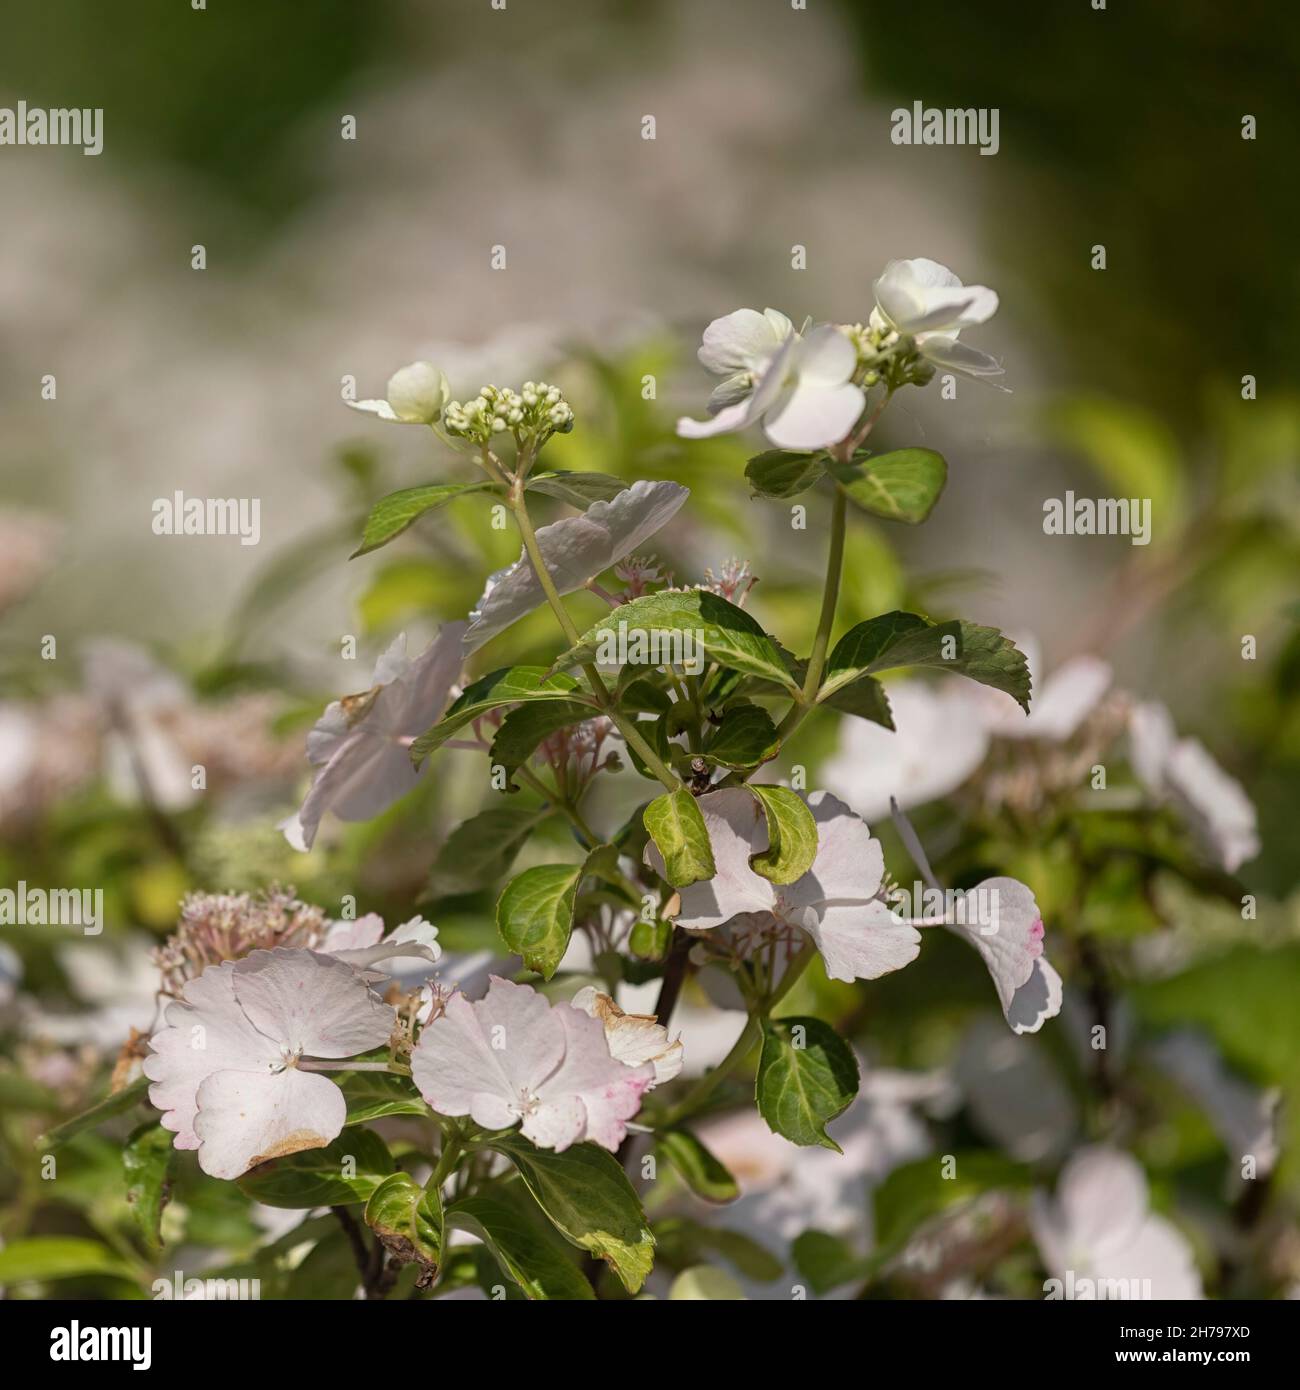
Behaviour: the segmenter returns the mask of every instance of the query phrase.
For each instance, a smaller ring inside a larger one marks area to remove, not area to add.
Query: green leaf
[[[916,666],[961,674],[1009,694],[1028,712],[1031,681],[1024,656],[999,630],[957,619],[935,624],[917,614],[894,611],[860,623],[844,634],[831,652],[817,700],[824,703],[865,676],[891,669]]]
[[[791,453],[780,450],[771,450],[751,458],[746,466],[745,475],[752,487],[754,496],[769,499],[784,499],[798,495],[815,485],[826,472],[827,462],[824,455],[805,453]]]
[[[574,679],[562,673],[549,676],[543,667],[517,666],[497,670],[470,684],[446,711],[440,721],[415,740],[410,750],[412,759],[417,765],[458,730],[482,715],[504,705],[535,701],[571,700],[579,687]],[[592,702],[593,713],[599,712]]]
[[[675,665],[704,656],[730,669],[773,681],[794,694],[794,686],[776,643],[747,612],[708,590],[666,591],[638,598],[611,611],[581,637],[580,641],[556,662],[557,667],[608,659],[608,664],[616,664],[620,651],[635,651],[635,642],[644,641],[662,665],[676,657]],[[630,657],[645,663],[650,657]]]
[[[572,929],[577,886],[583,874],[583,865],[534,865],[511,880],[502,893],[496,908],[497,927],[507,947],[523,958],[524,965],[550,979],[567,949]]]
[[[383,1140],[373,1131],[359,1126],[347,1131],[324,1148],[303,1151],[256,1166],[237,1180],[239,1186],[248,1196],[269,1206],[292,1209],[365,1203],[396,1166]]]
[[[173,1134],[158,1123],[150,1121],[139,1127],[128,1139],[122,1151],[123,1168],[126,1185],[126,1200],[147,1247],[155,1251],[161,1249],[162,1243],[160,1229],[163,1210],[170,1199],[174,1161]]]
[[[706,1263],[714,1256],[721,1256],[747,1277],[765,1282],[778,1278],[784,1271],[784,1263],[765,1246],[751,1238],[738,1232],[680,1217],[670,1217],[655,1223],[655,1232],[661,1261],[680,1269]]]
[[[556,700],[523,705],[509,712],[503,720],[491,746],[490,762],[505,769],[508,782],[519,767],[524,765],[543,741],[558,730],[594,717],[597,712],[587,703],[573,700]]]
[[[110,1094],[103,1100],[41,1136],[37,1140],[38,1147],[47,1151],[60,1146],[84,1131],[126,1112],[145,1099],[150,1082],[148,1078],[140,1077],[121,1090]]]
[[[394,1115],[429,1115],[429,1108],[414,1089],[413,1084],[407,1079],[392,1073],[367,1071],[344,1074],[335,1078],[344,1095],[347,1106],[345,1125],[352,1126],[366,1123],[377,1118]]]
[[[910,448],[873,456],[857,456],[850,463],[833,465],[831,470],[843,491],[859,508],[879,517],[911,524],[919,524],[927,518],[941,494],[947,479],[947,465],[942,455],[930,449]]]
[[[560,470],[533,475],[526,484],[525,492],[538,492],[558,499],[583,510],[596,501],[609,501],[632,484],[608,474],[597,472],[581,472]]]
[[[882,1253],[902,1245],[922,1223],[952,1204],[976,1198],[997,1188],[1025,1188],[1032,1184],[1032,1173],[1026,1167],[996,1153],[978,1150],[947,1155],[936,1154],[895,1168],[885,1181],[874,1189],[876,1239]]]
[[[672,1129],[656,1134],[655,1145],[694,1194],[710,1202],[726,1203],[736,1200],[741,1192],[733,1175],[695,1135],[684,1129]]]
[[[389,494],[375,504],[365,523],[361,546],[348,558],[356,558],[382,547],[404,531],[419,517],[430,511],[441,507],[458,496],[493,489],[496,485],[488,480],[466,484],[443,484],[418,486]]]
[[[574,1266],[553,1244],[546,1232],[513,1205],[490,1196],[480,1195],[460,1199],[447,1209],[447,1226],[465,1230],[483,1240],[504,1272],[519,1285],[526,1298],[533,1300],[595,1300],[595,1294],[590,1284]]]
[[[612,1154],[590,1143],[577,1144],[560,1153],[537,1149],[521,1136],[506,1135],[491,1142],[514,1163],[527,1189],[558,1231],[571,1243],[610,1264],[628,1291],[637,1293],[654,1264],[654,1239],[636,1194],[624,1170]]]
[[[817,1229],[807,1229],[792,1241],[791,1251],[797,1270],[812,1288],[814,1293],[821,1296],[846,1283],[863,1281],[872,1273],[878,1261],[878,1257],[860,1258],[843,1238]]]
[[[756,1098],[760,1112],[772,1131],[801,1146],[819,1145],[841,1152],[839,1145],[825,1133],[825,1126],[849,1106],[858,1093],[860,1081],[857,1061],[848,1045],[825,1022],[808,1016],[765,1020],[756,1084]]]
[[[885,687],[872,676],[864,676],[834,692],[824,702],[831,708],[877,723],[890,730],[894,729],[891,709]]]
[[[396,1172],[387,1178],[374,1190],[366,1204],[365,1219],[387,1251],[402,1264],[418,1263],[423,1271],[416,1287],[422,1287],[431,1281],[440,1264],[443,1241],[443,1215],[441,1198],[436,1190],[427,1190],[407,1172]]]
[[[734,769],[751,769],[775,757],[781,745],[774,723],[763,707],[747,702],[740,702],[730,706],[724,711],[720,722],[703,750],[703,756],[708,762]]]
[[[105,1246],[93,1240],[70,1237],[36,1237],[16,1240],[0,1249],[0,1286],[84,1276],[110,1275],[129,1280],[136,1278],[133,1269]]]
[[[1028,714],[1031,690],[1031,680],[1025,656],[997,629],[959,620],[961,639],[957,671],[968,678],[1009,694]],[[936,663],[947,669],[953,669],[953,663]]]
[[[664,876],[670,884],[679,888],[713,876],[716,871],[710,842],[704,820],[694,797],[684,787],[673,792],[660,795],[647,805],[643,814],[644,825],[663,858],[665,866]]]
[[[750,784],[747,788],[759,801],[765,811],[769,843],[768,848],[751,856],[749,862],[754,871],[776,884],[791,884],[811,869],[818,847],[818,835],[815,821],[806,803],[796,792],[782,786]]]
[[[464,822],[450,834],[440,849],[431,871],[429,891],[438,894],[456,894],[476,891],[496,884],[508,871],[520,849],[534,829],[553,813],[551,806],[525,806],[509,803],[490,807]]]

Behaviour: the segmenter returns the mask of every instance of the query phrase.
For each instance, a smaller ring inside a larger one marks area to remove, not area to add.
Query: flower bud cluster
[[[574,414],[558,387],[542,382],[525,382],[521,392],[489,385],[483,386],[477,396],[466,402],[449,402],[443,420],[448,433],[482,444],[488,443],[494,434],[511,433],[519,444],[530,443],[538,446],[555,433],[567,433],[573,426]]]

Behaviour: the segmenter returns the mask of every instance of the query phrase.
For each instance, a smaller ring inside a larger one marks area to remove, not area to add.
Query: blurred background
[[[459,474],[422,431],[376,427],[341,404],[344,379],[374,397],[397,366],[424,357],[445,368],[456,394],[542,375],[564,384],[578,426],[548,452],[551,465],[686,482],[694,496],[657,548],[685,583],[737,555],[760,577],[749,606],[778,635],[809,622],[823,563],[824,527],[791,534],[783,508],[744,500],[747,440],[685,444],[671,430],[678,413],[698,414],[712,382],[693,359],[705,323],[743,304],[850,323],[870,313],[873,281],[891,257],[930,256],[1002,297],[977,343],[1003,360],[1010,396],[972,383],[901,394],[879,430],[884,444],[925,444],[948,457],[950,484],[930,523],[916,532],[856,517],[841,625],[902,605],[1038,635],[1048,668],[1084,650],[1110,659],[1125,689],[1166,701],[1255,801],[1264,850],[1239,876],[1269,906],[1270,964],[1240,967],[1257,985],[1159,1006],[1202,1021],[1250,1077],[1299,1094],[1296,778],[1300,755],[1300,261],[1296,260],[1299,13],[1270,3],[869,4],[868,0],[686,0],[430,3],[390,0],[289,3],[54,0],[6,16],[0,105],[103,107],[104,150],[0,147],[0,604],[0,823],[5,881],[104,882],[111,906],[104,948],[168,931],[185,888],[247,890],[280,880],[324,902],[358,883],[382,911],[429,898],[430,846],[481,802],[481,779],[451,756],[396,817],[339,832],[328,855],[294,856],[275,831],[305,785],[302,735],[328,698],[367,686],[371,659],[401,630],[415,646],[472,605],[486,571],[513,560],[518,546],[473,508],[449,508],[383,551],[348,562],[369,505],[386,491]],[[162,828],[124,792],[94,726],[93,642],[109,637],[134,643],[156,663],[128,677],[187,752],[217,768],[220,798]],[[9,971],[55,1020],[123,1001],[127,986],[73,965],[33,932],[7,935]],[[1066,491],[1152,498],[1153,541],[1043,535],[1042,502]],[[261,498],[261,543],[152,534],[152,502],[179,489],[192,496]],[[999,108],[999,152],[891,144],[891,110],[913,105]],[[543,613],[494,646],[486,666],[553,650]],[[885,1058],[910,1067],[940,1061],[953,1036],[946,1020]],[[453,897],[436,920],[474,945],[483,905]],[[834,745],[828,726],[800,754],[813,762]],[[357,637],[358,663],[340,660],[343,636]],[[113,1016],[99,1045],[136,1020]]]

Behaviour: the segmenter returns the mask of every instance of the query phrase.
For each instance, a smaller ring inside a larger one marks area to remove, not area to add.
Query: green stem
[[[699,1110],[716,1089],[748,1056],[762,1035],[762,1023],[798,982],[816,954],[815,944],[809,939],[792,956],[779,984],[750,1016],[741,1035],[721,1063],[699,1080],[681,1101],[668,1111],[656,1127],[665,1128],[675,1124]]]
[[[847,495],[836,487],[832,512],[830,538],[821,612],[803,687],[803,703],[809,706],[814,703],[825,667],[840,589],[847,520]]]
[[[527,554],[548,602],[571,646],[578,646],[581,636],[564,606],[562,600],[542,556],[529,515],[521,481],[517,480],[510,490],[509,499]],[[678,790],[680,783],[629,719],[617,709],[594,663],[583,663],[581,668],[602,710],[614,723],[629,746],[635,749],[645,764],[670,792]]]
[[[426,1191],[439,1192],[464,1151],[464,1145],[458,1133],[445,1136],[444,1142],[437,1166],[425,1185]]]

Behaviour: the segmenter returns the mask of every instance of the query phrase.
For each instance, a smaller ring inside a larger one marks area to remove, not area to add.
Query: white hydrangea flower
[[[539,529],[535,535],[545,564],[560,595],[575,592],[600,573],[634,553],[677,514],[689,495],[688,489],[674,482],[639,480],[608,501],[595,501],[582,515],[564,518]],[[527,553],[523,551],[513,566],[492,575],[470,617],[465,639],[466,653],[472,652],[544,602],[545,596]]]
[[[820,780],[869,822],[888,814],[893,799],[906,811],[945,796],[963,784],[983,762],[989,746],[989,730],[968,696],[965,682],[906,679],[888,685],[888,696],[895,726],[894,731],[862,718],[847,717],[840,721],[838,750],[821,769]]]
[[[560,1152],[578,1142],[592,1141],[614,1152],[626,1135],[626,1123],[639,1109],[643,1092],[653,1084],[656,1072],[649,1063],[631,1067],[612,1055],[601,1021],[566,1003],[553,1006],[534,989],[493,976],[486,997],[474,1004],[458,993],[447,1002],[444,1012],[424,1029],[412,1054],[412,1076],[418,1090],[435,1111],[449,1117],[467,1116],[492,1131],[520,1125],[523,1135],[538,1146]]]
[[[913,337],[922,356],[939,368],[978,378],[1000,375],[1004,371],[994,358],[958,340],[962,329],[987,322],[998,309],[998,294],[983,286],[965,286],[950,269],[930,259],[917,258],[890,261],[874,286],[876,306],[871,315],[871,327],[879,333],[895,333]]]
[[[431,425],[439,420],[450,398],[450,389],[444,373],[428,362],[418,361],[398,370],[387,382],[386,399],[370,399],[346,402],[351,408],[372,414],[387,422]]]
[[[344,821],[370,820],[414,788],[419,776],[409,757],[410,743],[440,717],[463,668],[465,622],[446,624],[422,654],[413,661],[406,656],[406,634],[399,635],[376,663],[371,691],[332,702],[307,738],[308,760],[319,769],[298,813],[281,825],[293,848],[309,851],[327,809]]]
[[[816,449],[841,441],[849,434],[865,407],[865,393],[851,381],[857,369],[857,351],[847,337],[832,325],[820,325],[805,336],[797,333],[784,315],[769,309],[763,314],[743,309],[712,322],[705,332],[699,356],[704,366],[726,378],[709,399],[710,420],[678,419],[677,432],[685,438],[702,438],[743,429],[761,420],[768,439],[779,448]]]
[[[683,1060],[683,1045],[680,1039],[670,1041],[667,1027],[659,1024],[655,1015],[626,1014],[610,996],[599,991],[591,985],[579,990],[572,1000],[572,1006],[601,1021],[611,1054],[626,1065],[636,1067],[650,1063],[655,1075],[649,1089],[668,1082],[681,1072]]]
[[[1191,1246],[1172,1223],[1150,1212],[1146,1177],[1140,1164],[1130,1155],[1101,1145],[1076,1151],[1060,1173],[1055,1199],[1036,1192],[1030,1224],[1041,1255],[1051,1275],[1077,1289],[1080,1279],[1093,1281],[1095,1298],[1118,1297],[1193,1300],[1204,1297]]]
[[[1216,1047],[1204,1034],[1191,1030],[1179,1030],[1160,1039],[1151,1049],[1157,1063],[1202,1108],[1236,1165],[1246,1154],[1254,1157],[1256,1177],[1263,1178],[1271,1172],[1280,1157],[1277,1113],[1282,1091],[1275,1086],[1262,1091],[1231,1071]]]
[[[1098,705],[1114,680],[1112,666],[1101,658],[1087,654],[1070,658],[1046,674],[1041,644],[1031,635],[1016,635],[1016,645],[1024,653],[1032,685],[1031,707],[1028,715],[1004,692],[982,686],[968,686],[970,697],[979,703],[987,728],[996,738],[1035,739],[1056,743],[1068,742]]]
[[[176,1149],[197,1149],[200,1167],[213,1177],[231,1179],[269,1159],[327,1145],[343,1130],[347,1105],[338,1086],[321,1073],[302,1069],[303,1058],[346,1059],[386,1044],[396,1022],[394,1010],[375,997],[357,971],[342,961],[309,950],[281,948],[254,952],[240,961],[211,966],[186,985],[182,999],[166,1008],[165,1026],[153,1035],[143,1070],[152,1082],[150,1101],[163,1112],[162,1127],[174,1132]]]
[[[1130,713],[1128,729],[1131,760],[1139,781],[1155,799],[1169,801],[1225,871],[1232,873],[1259,853],[1260,845],[1255,808],[1240,784],[1220,767],[1198,739],[1178,738],[1169,710],[1158,702],[1138,703]]]
[[[697,803],[708,831],[716,867],[715,877],[680,889],[679,926],[694,930],[715,928],[741,917],[752,925],[780,924],[803,929],[814,939],[830,977],[838,980],[873,979],[906,966],[919,952],[920,936],[911,925],[901,922],[878,897],[884,877],[883,850],[864,822],[839,800],[823,790],[803,797],[817,822],[819,846],[812,868],[792,884],[776,885],[750,868],[749,857],[769,847],[765,816],[755,797],[743,788],[729,788],[700,797]],[[652,841],[646,849],[646,861],[661,875],[666,866]]]
[[[397,974],[439,962],[442,954],[436,926],[417,915],[385,935],[383,918],[378,914],[368,913],[356,919],[333,921],[317,949],[363,971],[368,971],[382,960],[386,966],[385,974]]]
[[[1063,994],[1062,978],[1044,955],[1044,924],[1032,891],[1020,881],[1002,876],[981,881],[967,896],[966,902],[996,904],[988,919],[978,915],[978,920],[946,923],[955,934],[963,938],[978,951],[992,977],[1005,1018],[1015,1034],[1036,1033],[1045,1021],[1059,1015]]]

